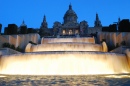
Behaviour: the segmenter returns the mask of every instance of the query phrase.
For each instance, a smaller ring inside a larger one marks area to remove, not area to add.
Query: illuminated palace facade
[[[88,23],[85,20],[80,22],[79,24],[77,21],[78,17],[74,10],[73,11],[72,6],[70,3],[69,8],[66,12],[63,18],[63,23],[57,22],[59,21],[54,22],[54,24],[52,28],[48,28],[48,25],[46,20],[46,16],[44,15],[43,21],[42,21],[40,29],[41,33],[43,30],[43,32],[48,34],[52,36],[56,36],[58,35],[62,36],[67,35],[85,35],[93,33],[100,32],[102,31],[102,25],[100,20],[99,19],[98,14],[96,14],[96,18],[94,23],[94,27],[89,27]]]

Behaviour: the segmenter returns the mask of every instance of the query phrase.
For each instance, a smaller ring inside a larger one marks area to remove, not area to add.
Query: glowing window
[[[69,35],[72,35],[72,30],[69,30]]]
[[[62,33],[63,33],[64,36],[66,33],[66,31],[64,29]]]
[[[75,34],[78,34],[80,32],[77,30],[76,29]]]

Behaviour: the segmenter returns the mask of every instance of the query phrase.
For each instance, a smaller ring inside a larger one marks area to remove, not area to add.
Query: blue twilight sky
[[[73,10],[77,13],[78,17],[78,21],[86,20],[88,22],[89,26],[93,26],[94,24],[95,17],[96,11],[98,14],[103,26],[107,26],[112,23],[117,21],[119,16],[122,19],[129,19],[130,17],[130,0],[1,0],[0,3],[0,23],[2,23],[2,33],[5,27],[9,24],[15,23],[16,24],[19,26],[20,26],[23,20],[24,20],[28,27],[39,28],[43,19],[44,14],[45,14],[47,19],[48,25],[48,27],[52,27],[54,22],[56,21],[63,22],[63,17],[65,13],[68,9],[69,4],[71,3],[72,5]]]

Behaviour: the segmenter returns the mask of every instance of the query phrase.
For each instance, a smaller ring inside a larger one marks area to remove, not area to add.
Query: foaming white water
[[[129,73],[130,71],[129,65],[128,64],[127,57],[123,54],[108,53],[94,52],[46,52],[43,53],[32,53],[15,55],[7,56],[3,56],[0,61],[0,74],[9,74],[32,75],[78,75],[97,74],[112,74],[125,73]]]
[[[27,52],[32,52],[47,51],[103,51],[103,46],[100,44],[94,44],[90,43],[92,44],[88,43],[50,43],[46,44],[34,45],[28,44],[25,50]]]
[[[95,43],[95,41],[94,37],[88,37],[86,38],[42,38],[41,43],[41,44],[48,43],[52,43],[65,42],[74,42],[72,43],[77,42],[91,43]]]

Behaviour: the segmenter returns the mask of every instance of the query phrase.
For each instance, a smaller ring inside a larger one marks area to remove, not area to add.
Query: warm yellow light
[[[1,75],[0,74],[0,78],[6,77],[7,76]]]
[[[73,34],[72,30],[69,30],[69,35],[72,35]]]
[[[104,77],[113,78],[130,78],[130,75],[108,75]]]
[[[11,74],[30,75],[79,75],[98,74],[114,74],[125,73],[129,73],[130,71],[129,65],[125,55],[121,54],[107,53],[103,53],[99,52],[98,53],[94,52],[52,52],[48,53],[43,52],[45,53],[38,53],[22,54],[18,55],[6,56],[2,57],[1,60],[0,73],[3,74]]]
[[[102,45],[98,44],[94,44],[84,43],[50,43],[46,44],[32,45],[30,43],[26,46],[26,50],[25,48],[26,52],[33,52],[48,51],[102,51],[103,53],[103,49],[104,50]]]
[[[64,29],[62,33],[63,33],[64,36],[66,33],[66,31]]]

